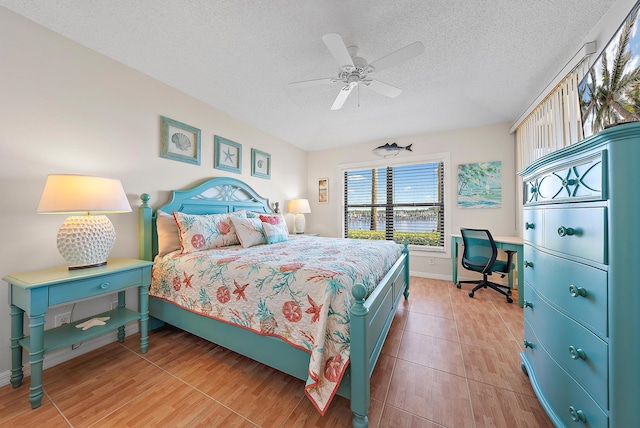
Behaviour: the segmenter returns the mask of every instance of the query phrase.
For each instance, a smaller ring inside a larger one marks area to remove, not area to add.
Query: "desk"
[[[516,260],[518,284],[518,305],[523,308],[524,294],[524,269],[523,238],[512,236],[493,236],[495,242],[498,249],[507,250],[511,250],[516,252]],[[463,243],[461,234],[451,234],[452,261],[452,279],[453,283],[457,283],[458,265],[458,245]],[[509,287],[513,289],[513,271],[509,271],[508,277]]]

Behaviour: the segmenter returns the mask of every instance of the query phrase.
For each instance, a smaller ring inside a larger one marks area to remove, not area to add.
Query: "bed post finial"
[[[142,202],[138,212],[138,233],[139,253],[138,257],[142,260],[151,261],[153,257],[152,254],[152,210],[148,203],[150,200],[150,194],[144,193],[139,196]]]

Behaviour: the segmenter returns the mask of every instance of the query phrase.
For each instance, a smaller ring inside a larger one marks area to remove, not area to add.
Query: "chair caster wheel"
[[[458,289],[461,289],[461,284],[459,283],[457,283],[456,286]]]
[[[506,301],[509,303],[513,303],[513,299],[509,297],[507,297]]]
[[[469,297],[473,298],[474,296],[474,292],[470,292],[469,295]]]

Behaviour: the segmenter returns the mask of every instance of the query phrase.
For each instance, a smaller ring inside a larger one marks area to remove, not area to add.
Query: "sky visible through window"
[[[438,201],[438,162],[429,164],[398,166],[394,167],[394,203],[398,204],[407,203],[432,203]],[[348,204],[366,204],[371,203],[372,169],[349,171],[348,176],[349,183],[348,190]],[[377,203],[386,203],[386,168],[377,168],[378,182]]]

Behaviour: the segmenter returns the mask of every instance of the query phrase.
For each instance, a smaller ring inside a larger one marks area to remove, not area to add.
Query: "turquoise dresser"
[[[523,234],[525,243],[524,254],[524,350],[521,354],[523,371],[527,373],[540,402],[557,427],[640,427],[640,122],[611,127],[579,143],[549,154],[533,163],[520,173],[524,180]]]

